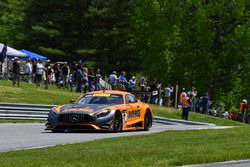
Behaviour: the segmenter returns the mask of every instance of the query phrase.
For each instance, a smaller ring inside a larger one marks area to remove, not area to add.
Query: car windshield
[[[122,95],[116,94],[108,94],[104,93],[106,94],[89,94],[84,96],[80,99],[78,103],[85,104],[115,104],[113,105],[118,104],[123,104],[123,100]]]

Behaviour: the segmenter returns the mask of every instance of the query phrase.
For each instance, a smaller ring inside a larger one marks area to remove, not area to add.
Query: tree
[[[2,0],[0,3],[0,9],[1,7],[0,14],[0,39],[3,41],[0,41],[1,42],[5,42],[9,45],[19,46],[19,41],[22,41],[24,37],[22,33],[23,29],[23,25],[24,11],[25,6],[27,2],[28,1],[22,0]]]

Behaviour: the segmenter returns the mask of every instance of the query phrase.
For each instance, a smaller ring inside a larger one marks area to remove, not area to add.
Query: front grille
[[[87,123],[91,123],[93,122],[93,118],[90,116],[86,114],[74,113],[62,113],[64,114],[59,114],[59,115],[58,119],[59,123],[63,123],[78,124]]]

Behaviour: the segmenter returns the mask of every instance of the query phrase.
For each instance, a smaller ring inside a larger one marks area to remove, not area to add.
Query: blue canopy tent
[[[44,61],[48,60],[47,57],[42,56],[36,53],[23,49],[19,50],[19,51],[26,54],[28,59],[35,60],[40,59]]]

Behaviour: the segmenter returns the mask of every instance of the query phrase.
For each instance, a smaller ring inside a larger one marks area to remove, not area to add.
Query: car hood
[[[70,105],[65,105],[60,107],[59,111],[60,113],[73,112],[85,112],[90,113],[98,111],[106,108],[111,106],[113,105],[101,104],[96,105],[98,104],[68,104]]]

